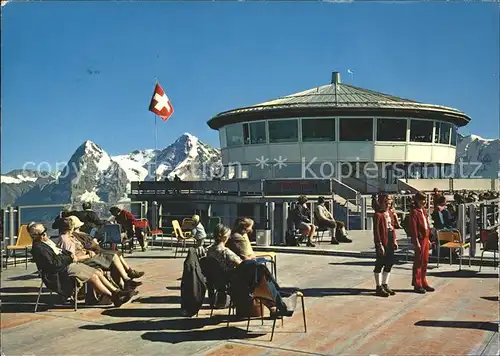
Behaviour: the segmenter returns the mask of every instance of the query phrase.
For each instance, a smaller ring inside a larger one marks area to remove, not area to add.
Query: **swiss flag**
[[[150,111],[161,117],[164,121],[168,120],[174,111],[173,107],[168,97],[163,90],[159,83],[156,83],[155,89],[153,94],[149,108]]]

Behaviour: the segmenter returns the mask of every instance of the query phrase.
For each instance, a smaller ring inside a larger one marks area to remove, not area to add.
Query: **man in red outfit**
[[[140,245],[143,251],[145,251],[144,241],[144,237],[140,233],[138,234],[135,226],[136,220],[133,214],[125,209],[121,209],[115,206],[112,206],[109,211],[115,218],[116,223],[121,225],[122,232],[125,236],[124,242],[129,244],[130,252],[132,252],[133,244],[133,238],[137,237]]]
[[[415,253],[413,265],[413,275],[412,284],[416,293],[424,294],[436,290],[428,284],[426,277],[429,256],[429,252],[430,244],[429,240],[431,233],[427,212],[425,210],[425,203],[426,199],[425,195],[419,192],[414,197],[414,204],[411,209],[409,220],[409,230]]]

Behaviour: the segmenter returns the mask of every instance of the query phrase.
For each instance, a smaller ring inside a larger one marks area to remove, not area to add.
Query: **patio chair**
[[[438,251],[437,267],[439,267],[440,259],[440,253],[441,247],[448,248],[450,252],[449,258],[450,260],[450,267],[452,264],[452,250],[457,248],[461,250],[470,246],[470,243],[466,242],[463,242],[462,237],[459,231],[449,230],[438,230],[437,233],[437,253]],[[462,253],[461,251],[459,258],[460,259],[459,270],[461,270],[462,264]],[[471,262],[470,257],[469,258],[469,267]],[[445,242],[444,245],[440,243]]]
[[[307,327],[305,305],[303,293],[295,288],[295,291],[291,293],[280,290],[276,283],[270,280],[272,278],[268,270],[268,273],[264,273],[256,286],[251,293],[251,303],[257,302],[260,306],[260,319],[262,325],[264,319],[263,306],[269,308],[276,307],[277,303],[270,289],[270,283],[275,284],[278,289],[279,294],[287,306],[287,313],[278,310],[270,313],[269,317],[273,322],[273,323],[270,341],[273,340],[276,322],[279,318],[283,326],[284,321],[284,317],[292,317],[296,308],[297,298],[301,299],[304,329],[304,333],[307,333]],[[236,309],[233,301],[233,297],[231,294],[231,304],[229,308],[227,327],[229,327],[231,311]],[[247,332],[249,332],[250,322],[253,316],[249,315],[247,318]],[[268,267],[262,266],[261,268],[266,268]]]
[[[314,224],[317,228],[316,229],[316,241],[318,244],[319,245],[323,239],[324,235],[324,233],[328,231],[329,229],[325,227],[320,227],[319,220],[316,216],[316,212],[314,212]]]
[[[16,259],[16,251],[21,250],[25,250],[25,265],[27,270],[28,260],[28,249],[31,249],[32,245],[32,239],[27,229],[27,225],[25,224],[20,226],[17,240],[15,245],[8,245],[7,248],[5,262],[6,268],[8,267],[8,263],[9,251],[13,251],[14,262],[14,266],[17,266]]]
[[[101,243],[103,246],[110,246],[110,249],[115,249],[116,245],[121,245],[123,253],[124,249],[124,244],[122,240],[121,224],[107,224],[102,227],[103,239]]]
[[[200,265],[202,272],[206,279],[207,288],[209,300],[209,304],[211,309],[210,317],[212,317],[215,309],[225,309],[231,304],[228,303],[229,297],[228,291],[230,281],[226,272],[222,268],[219,262],[212,257],[207,257],[200,259]]]
[[[181,255],[185,249],[187,253],[186,244],[186,240],[193,239],[193,240],[195,239],[190,236],[185,236],[182,230],[178,220],[172,220],[172,226],[174,235],[177,240],[177,242],[175,252],[175,256],[176,258],[178,252],[179,244],[181,245]]]
[[[85,288],[85,292],[86,294],[86,290],[87,284],[85,283],[79,288],[76,278],[73,278],[74,286],[74,291],[72,297],[74,300],[74,311],[77,311],[78,307],[77,307],[79,291],[81,288]],[[43,289],[44,283],[41,271],[39,269],[38,273],[40,277],[41,281],[38,294],[34,311],[34,313],[36,313],[38,308],[40,297]],[[52,295],[53,291],[49,289],[50,293],[49,295]]]
[[[496,269],[497,265],[496,258],[496,254],[499,250],[498,241],[499,237],[498,235],[498,231],[494,230],[489,230],[485,235],[483,243],[483,247],[482,249],[480,263],[479,272],[481,271],[483,260],[484,252],[489,251],[489,252],[493,252],[494,262],[494,269]]]

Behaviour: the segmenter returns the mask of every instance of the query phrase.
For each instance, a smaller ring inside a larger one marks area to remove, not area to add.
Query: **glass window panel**
[[[329,118],[327,119],[302,119],[302,142],[327,141],[335,141],[335,118]]]
[[[434,140],[432,141],[435,143],[439,143],[440,131],[441,127],[441,123],[436,121],[435,124]]]
[[[226,127],[226,131],[227,145],[229,147],[239,146],[243,145],[243,128],[242,124],[234,124]]]
[[[406,141],[407,125],[407,119],[382,119],[378,118],[377,121],[377,141]]]
[[[434,125],[433,121],[415,120],[411,120],[410,129],[410,142],[425,142],[432,143],[432,134]]]
[[[342,118],[339,123],[340,137],[340,141],[373,141],[373,119],[369,118]]]
[[[287,120],[274,120],[268,122],[269,126],[269,143],[298,142],[298,121],[299,120],[295,119]]]
[[[451,143],[452,146],[456,146],[457,140],[457,128],[456,126],[452,126]]]
[[[226,129],[224,127],[219,129],[219,135],[221,148],[225,148],[227,147],[226,140]]]
[[[265,144],[267,140],[266,139],[266,128],[265,121],[261,122],[250,123],[249,125],[250,139],[250,143],[253,144]]]
[[[438,142],[442,144],[447,144],[447,146],[450,142],[450,136],[451,124],[447,123],[440,123],[440,129],[439,140]]]
[[[246,124],[243,124],[243,140],[245,145],[249,144],[250,142],[249,124],[248,123],[244,123]]]

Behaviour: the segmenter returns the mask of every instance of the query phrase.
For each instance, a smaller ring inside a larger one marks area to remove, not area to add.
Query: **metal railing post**
[[[460,204],[458,207],[457,226],[459,230],[460,234],[460,238],[462,243],[465,241],[466,231],[467,233],[466,224],[466,208],[465,204]],[[460,248],[460,270],[462,266],[463,249],[461,248]]]
[[[475,257],[476,247],[477,225],[476,212],[476,208],[475,204],[471,204],[468,208],[469,208],[470,230],[469,228],[470,234],[470,241],[469,256],[471,257]]]
[[[282,233],[281,242],[282,244],[286,244],[287,223],[288,217],[288,212],[289,206],[288,202],[283,202],[283,212],[282,220],[283,218],[282,229]]]
[[[271,236],[272,242],[271,240],[271,245],[274,245],[275,231],[275,220],[274,222],[275,214],[275,202],[271,202],[269,205],[270,210],[269,212],[270,228],[271,232]]]
[[[366,201],[366,197],[362,197],[361,200],[361,217],[361,230],[366,230],[367,220],[367,216]]]
[[[14,237],[15,226],[14,215],[14,207],[10,206],[12,207],[9,207],[9,243],[7,244],[13,245],[15,244]],[[17,209],[18,213],[18,216],[20,216],[19,208]]]
[[[350,230],[349,219],[349,209],[348,205],[349,201],[346,199],[345,207],[346,209],[346,229],[349,230]]]

